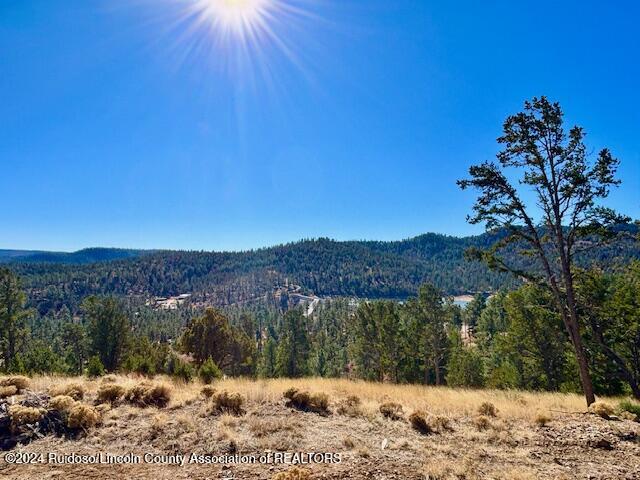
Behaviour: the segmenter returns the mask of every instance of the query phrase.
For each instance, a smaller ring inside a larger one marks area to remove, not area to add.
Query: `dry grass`
[[[152,383],[143,381],[129,388],[125,393],[124,398],[127,402],[140,407],[155,406],[161,408],[165,407],[169,403],[173,388],[167,383]]]
[[[534,421],[538,411],[585,412],[587,408],[581,395],[549,392],[532,392],[460,389],[428,386],[384,384],[343,379],[306,378],[293,380],[284,379],[255,380],[236,378],[227,378],[216,382],[217,389],[238,392],[250,404],[280,403],[284,392],[294,383],[298,391],[323,392],[330,398],[343,399],[351,395],[361,399],[360,407],[366,414],[379,415],[381,404],[397,403],[406,411],[422,410],[449,417],[472,416],[477,413],[478,406],[485,402],[492,402],[502,418]],[[80,383],[84,386],[86,394],[95,395],[101,384],[116,382],[128,389],[140,382],[137,376],[110,375],[96,380],[79,377],[72,378],[52,376],[40,376],[30,379],[33,391],[45,391],[55,384]],[[199,398],[203,384],[198,382],[184,383],[165,377],[158,377],[159,382],[176,386],[170,394],[172,404],[187,404]],[[620,399],[602,399],[611,404],[617,404]],[[27,377],[9,377],[25,379],[20,384],[30,384]]]
[[[324,379],[275,379],[271,380],[221,379],[210,397],[229,391],[221,405],[234,404],[227,399],[240,395],[246,416],[240,418],[217,407],[213,398],[208,398],[201,381],[186,383],[161,376],[149,381],[135,375],[115,375],[105,379],[37,377],[30,381],[34,392],[46,392],[53,386],[80,384],[84,390],[84,404],[69,397],[50,399],[48,408],[69,411],[62,417],[68,422],[71,410],[77,407],[72,424],[89,431],[72,442],[50,435],[24,446],[27,451],[85,452],[106,451],[117,453],[146,452],[169,454],[180,452],[233,453],[321,451],[342,453],[342,463],[310,466],[314,478],[409,478],[468,479],[497,480],[501,479],[560,478],[566,467],[547,461],[551,458],[561,458],[568,438],[572,443],[572,471],[582,479],[593,473],[594,450],[585,443],[595,433],[613,438],[614,450],[597,450],[598,468],[607,468],[611,478],[637,470],[640,447],[629,439],[638,424],[626,421],[607,422],[594,415],[575,415],[587,411],[581,396],[561,394],[471,390]],[[320,417],[287,409],[283,393],[293,385],[296,393],[323,392],[320,404],[331,408],[337,414]],[[158,469],[136,466],[118,468],[106,467],[87,472],[98,478],[165,478]],[[234,466],[235,478],[269,478],[279,470],[285,475],[293,475],[293,469],[281,464],[268,471],[264,466]],[[165,384],[170,392],[166,411],[145,407],[144,394],[150,385]],[[133,402],[117,401],[91,406],[105,399],[105,386],[119,386],[127,392],[136,392]],[[201,468],[185,466],[183,478],[217,478],[221,470],[209,466]],[[432,435],[420,435],[408,421],[386,421],[384,417],[402,417],[403,412],[419,412],[421,421],[412,415],[414,424],[424,423]],[[34,468],[27,474],[19,476],[24,470],[9,470],[9,478],[43,478],[47,472]],[[34,411],[14,412],[15,422],[31,420],[44,414],[38,408]],[[478,416],[478,407],[485,403],[493,405],[499,417]],[[547,428],[538,428],[540,411],[555,417]],[[208,407],[216,410],[216,417],[201,417]],[[62,467],[60,474],[70,476],[80,472]],[[528,454],[531,450],[540,451],[540,457]],[[28,391],[24,399],[29,401],[34,396]],[[616,406],[616,399],[602,399]]]
[[[49,402],[49,407],[52,409],[57,410],[61,412],[67,412],[76,404],[76,400],[71,397],[67,395],[59,395],[52,398]]]
[[[478,431],[483,431],[489,429],[492,425],[491,421],[488,416],[483,415],[479,415],[473,419],[473,423],[474,425]]]
[[[380,413],[385,417],[395,421],[403,419],[403,408],[400,404],[393,402],[384,402],[379,408]]]
[[[91,406],[79,403],[76,403],[69,411],[67,420],[67,424],[70,428],[87,429],[96,426],[100,420],[100,415],[96,408]]]
[[[552,416],[544,412],[538,412],[535,417],[534,422],[537,426],[541,427],[545,427],[548,423],[552,421]]]
[[[97,395],[97,403],[113,403],[121,399],[125,395],[126,391],[125,387],[121,385],[114,383],[104,383],[98,388]]]
[[[76,400],[83,400],[85,393],[85,388],[84,384],[77,382],[73,382],[60,385],[54,385],[49,388],[49,394],[54,397],[63,395],[68,396]]]
[[[211,398],[216,392],[216,388],[211,385],[205,385],[201,388],[200,393],[204,398]]]
[[[362,416],[363,412],[361,406],[361,400],[358,396],[354,395],[349,395],[339,403],[336,410],[338,414],[347,416],[356,417]]]
[[[272,480],[307,480],[311,479],[311,475],[308,470],[297,467],[293,467],[286,471],[275,474],[272,478]]]
[[[11,375],[13,376],[1,377],[0,380],[0,387],[15,386],[19,392],[30,387],[31,382],[29,378],[24,376],[18,375]]]
[[[0,387],[0,399],[3,398],[9,397],[17,394],[18,390],[18,388],[14,385],[6,385],[8,386],[4,386]]]
[[[610,404],[604,401],[597,401],[590,405],[589,410],[590,412],[595,414],[605,419],[609,419],[613,414],[614,416],[615,411],[614,407]]]
[[[283,394],[284,398],[288,399],[287,406],[289,406],[305,412],[312,412],[324,415],[329,414],[329,396],[325,393],[311,393],[307,391],[301,391],[293,387],[286,390]]]
[[[421,411],[414,411],[409,417],[409,421],[412,427],[420,433],[426,435],[433,433],[433,430],[427,418],[427,414]]]
[[[34,423],[40,421],[46,413],[46,410],[41,408],[31,407],[16,404],[14,405],[10,405],[8,411],[12,426],[15,428],[21,425]]]
[[[218,415],[225,414],[237,416],[245,414],[243,407],[245,400],[239,393],[230,393],[226,391],[222,391],[214,394],[211,398],[211,402],[206,412],[210,415]]]
[[[478,413],[485,416],[492,417],[496,417],[497,415],[497,410],[494,404],[490,402],[483,402],[478,409]]]

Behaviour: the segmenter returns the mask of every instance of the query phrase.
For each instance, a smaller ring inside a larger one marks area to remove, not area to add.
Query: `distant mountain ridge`
[[[367,298],[405,298],[415,294],[421,283],[430,282],[448,294],[455,294],[511,288],[520,283],[513,276],[489,270],[483,263],[464,260],[464,251],[470,247],[486,248],[500,238],[501,233],[486,233],[477,236],[459,237],[428,233],[413,238],[397,241],[337,241],[325,238],[306,240],[255,250],[236,252],[178,251],[164,250],[153,251],[116,249],[87,249],[72,253],[32,252],[22,255],[13,251],[5,255],[5,264],[21,276],[28,293],[31,305],[43,313],[66,306],[74,311],[86,295],[99,294],[147,298],[154,296],[170,297],[190,293],[192,301],[202,305],[226,305],[254,300],[289,282],[299,285],[307,292],[322,296],[351,296]],[[608,270],[640,257],[640,243],[629,239],[589,251],[578,260],[584,265],[599,265]],[[522,257],[515,247],[505,253],[511,261],[521,265],[535,261],[530,257]]]
[[[147,250],[93,247],[71,252],[40,251],[20,250],[6,250],[0,249],[0,263],[12,262],[47,263],[80,264],[94,263],[108,261],[136,258],[146,254],[154,253],[154,250]]]

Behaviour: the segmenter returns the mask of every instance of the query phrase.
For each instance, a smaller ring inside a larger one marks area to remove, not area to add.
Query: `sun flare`
[[[217,33],[226,35],[233,34],[243,38],[254,37],[268,32],[270,19],[276,6],[275,0],[196,0],[194,4],[194,10],[198,12],[203,22],[208,22],[210,27]]]

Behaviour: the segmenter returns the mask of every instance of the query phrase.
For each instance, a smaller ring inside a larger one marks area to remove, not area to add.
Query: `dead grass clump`
[[[451,431],[453,430],[450,424],[450,420],[447,416],[437,415],[433,416],[429,419],[432,429],[437,432],[440,433],[447,431]]]
[[[12,396],[17,394],[18,390],[18,388],[14,385],[8,385],[6,386],[0,387],[0,398],[4,398]]]
[[[20,375],[11,375],[13,376],[4,377],[0,379],[0,387],[15,386],[18,392],[28,388],[30,384],[30,380],[28,377]]]
[[[293,431],[299,429],[301,425],[290,419],[263,419],[252,417],[249,421],[249,429],[256,438],[260,438],[267,437],[282,431]]]
[[[483,415],[478,415],[480,416],[475,417],[473,421],[473,423],[477,430],[482,431],[489,429],[491,426],[491,422],[489,418],[487,416]]]
[[[100,415],[96,408],[85,404],[77,403],[69,410],[67,421],[67,425],[71,428],[78,428],[87,429],[93,427],[99,423]]]
[[[76,404],[76,400],[71,397],[67,395],[59,395],[50,399],[49,403],[49,407],[52,409],[57,410],[61,412],[67,412]]]
[[[211,403],[208,409],[208,413],[211,415],[217,415],[226,414],[238,416],[244,414],[245,412],[243,408],[244,398],[240,393],[230,393],[226,391],[222,391],[214,394],[211,398]]]
[[[545,427],[552,419],[553,418],[549,415],[543,412],[538,412],[534,418],[534,422],[537,426],[541,427]]]
[[[152,439],[158,438],[165,430],[167,426],[168,420],[167,416],[164,414],[159,414],[154,416],[151,422],[150,431],[151,440]]]
[[[161,408],[165,407],[169,402],[171,398],[172,389],[170,385],[163,383],[155,383],[141,382],[127,390],[123,398],[128,402],[139,407],[155,406]]]
[[[70,384],[53,386],[49,388],[49,392],[51,396],[59,396],[63,395],[68,396],[76,400],[80,400],[84,398],[85,392],[85,388],[82,384],[78,383],[68,383]]]
[[[311,479],[311,475],[308,470],[297,467],[294,467],[286,471],[275,474],[272,478],[272,480],[307,480]]]
[[[329,396],[325,393],[316,393],[312,394],[307,391],[299,391],[295,388],[291,388],[284,393],[284,397],[290,400],[285,404],[289,407],[292,407],[305,412],[312,412],[324,415],[329,415]]]
[[[615,409],[609,404],[603,401],[596,401],[589,406],[589,412],[593,413],[603,418],[608,420],[615,413]]]
[[[414,411],[409,417],[409,421],[412,427],[419,432],[424,435],[430,434],[434,432],[431,426],[427,420],[427,415],[423,412],[418,411]]]
[[[483,402],[478,409],[478,413],[485,416],[490,417],[496,417],[498,412],[494,404],[490,402]]]
[[[41,408],[29,407],[17,404],[9,406],[8,411],[12,426],[15,427],[22,425],[35,423],[41,420],[47,412]]]
[[[343,446],[348,449],[352,449],[355,447],[355,443],[353,439],[350,437],[348,436],[343,439]]]
[[[422,411],[415,411],[409,416],[409,421],[413,428],[424,435],[435,433],[441,433],[453,430],[450,425],[450,421],[448,417],[426,413]]]
[[[210,398],[215,394],[216,390],[216,388],[211,385],[205,385],[200,389],[200,394],[205,398]]]
[[[337,414],[344,415],[354,417],[362,416],[363,412],[361,406],[361,401],[359,397],[355,395],[349,395],[348,397],[340,402],[337,408]]]
[[[101,379],[101,383],[113,383],[117,382],[118,378],[116,375],[112,374],[110,374],[103,376]]]
[[[123,386],[113,383],[107,383],[100,386],[97,392],[97,403],[113,403],[117,401],[122,398],[126,394],[126,390]]]
[[[393,420],[401,420],[403,417],[403,408],[400,404],[393,402],[387,402],[382,404],[381,404],[379,409],[382,415],[386,418]]]

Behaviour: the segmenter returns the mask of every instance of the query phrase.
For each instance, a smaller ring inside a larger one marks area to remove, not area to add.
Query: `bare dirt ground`
[[[260,381],[234,380],[218,382],[215,389],[241,393],[244,402],[242,415],[211,415],[207,410],[211,400],[203,397],[198,384],[174,384],[170,403],[165,408],[140,408],[122,401],[103,413],[99,425],[87,429],[75,440],[48,435],[0,454],[0,477],[10,479],[271,479],[280,472],[294,472],[293,457],[287,463],[206,465],[189,463],[190,454],[260,456],[319,452],[328,453],[331,462],[303,463],[298,477],[292,474],[284,479],[324,478],[332,479],[640,479],[640,423],[621,419],[607,420],[586,412],[580,397],[571,395],[457,390],[442,388],[380,385],[340,380],[309,380]],[[331,414],[305,412],[286,406],[282,394],[289,386],[329,395]],[[141,464],[56,464],[49,461],[49,454],[98,455],[137,455],[143,459]],[[413,410],[420,410],[442,427],[424,435],[414,429],[408,419]],[[395,401],[403,406],[403,418],[399,420],[386,419],[379,411],[380,403]],[[82,402],[93,406],[100,381],[81,380],[86,389]],[[50,386],[74,380],[41,378],[33,381],[32,390],[45,392]],[[33,454],[32,463],[14,464],[6,462],[6,453],[22,455]],[[478,407],[487,400],[497,408],[496,416],[478,414]],[[348,395],[358,396],[360,403],[351,409],[340,408]],[[120,376],[117,381],[125,386],[130,386],[141,380]],[[167,464],[177,455],[185,455],[185,465]],[[158,464],[144,463],[145,454],[157,455]]]

